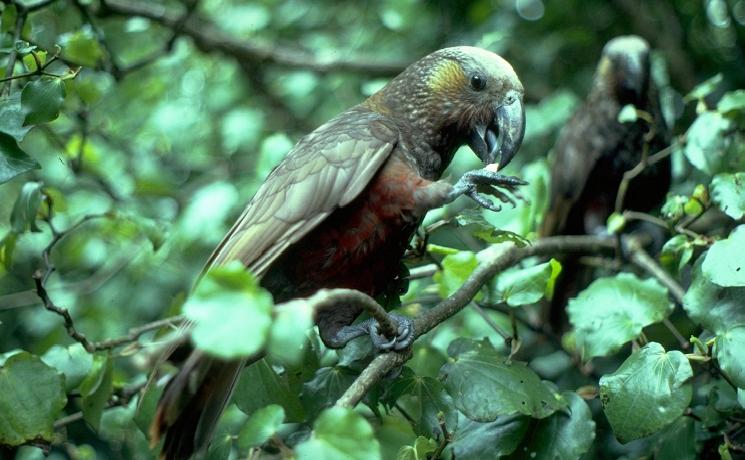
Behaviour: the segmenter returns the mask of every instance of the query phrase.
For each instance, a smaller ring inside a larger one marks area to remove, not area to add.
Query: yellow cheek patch
[[[445,60],[435,69],[427,80],[427,84],[433,92],[440,93],[450,93],[462,90],[466,83],[466,76],[461,67],[457,62],[450,60]]]

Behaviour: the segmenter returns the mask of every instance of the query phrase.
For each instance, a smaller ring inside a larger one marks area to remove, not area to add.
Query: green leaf
[[[244,369],[236,386],[233,399],[240,410],[247,414],[251,414],[264,407],[273,404],[281,405],[286,413],[287,422],[299,422],[305,419],[303,409],[298,395],[292,392],[288,383],[286,373],[280,376],[268,363],[264,358]]]
[[[92,30],[88,26],[62,37],[63,56],[67,59],[80,65],[88,67],[95,67],[98,62],[103,56],[103,51]]]
[[[261,446],[274,435],[282,424],[285,416],[284,409],[278,405],[270,405],[254,412],[242,428],[238,437],[238,444],[241,450],[246,451],[251,448]]]
[[[25,136],[32,127],[23,125],[25,115],[21,103],[21,98],[20,93],[16,92],[8,97],[4,97],[0,98],[0,133],[4,133],[9,135],[17,141],[22,141]]]
[[[739,112],[745,110],[745,90],[739,89],[734,91],[725,93],[718,103],[717,108],[718,111],[723,114],[727,114],[730,112]]]
[[[618,234],[622,232],[626,224],[626,218],[620,213],[614,212],[608,217],[607,222],[607,231],[611,234]]]
[[[0,133],[0,184],[8,181],[18,175],[29,171],[33,169],[39,169],[40,165],[33,159],[26,154],[18,145],[15,139],[9,135],[4,133]]]
[[[745,323],[745,288],[737,287],[724,288],[710,281],[703,275],[701,267],[704,257],[702,256],[695,262],[692,274],[692,282],[683,299],[683,306],[690,318],[707,329],[718,334],[734,324]]]
[[[324,411],[315,422],[313,432],[308,440],[299,444],[295,449],[298,460],[377,460],[381,459],[380,446],[369,423],[360,415],[350,409],[338,407],[333,407]]]
[[[617,119],[619,123],[636,122],[638,118],[637,113],[637,108],[632,104],[626,104],[620,111],[618,115]]]
[[[630,355],[615,373],[604,375],[600,380],[600,396],[604,412],[618,440],[624,443],[653,434],[671,423],[684,413],[691,400],[692,394],[692,386],[688,381],[694,374],[685,356],[679,351],[666,352],[659,343],[651,342]]]
[[[719,207],[722,211],[734,219],[739,220],[745,215],[745,172],[738,172],[733,174],[725,173],[716,175],[712,180],[711,187],[711,193],[712,199]]]
[[[275,317],[269,336],[268,353],[283,363],[294,365],[300,364],[303,358],[308,341],[307,336],[309,331],[313,326],[313,309],[307,300],[296,300],[279,305],[274,309]]]
[[[461,416],[450,447],[457,460],[473,460],[496,459],[514,452],[524,437],[530,424],[530,419],[525,416],[512,415],[498,417],[495,421],[483,423],[471,420]]]
[[[18,234],[13,232],[8,232],[0,241],[0,262],[5,269],[9,269],[12,263],[13,255],[18,238]]]
[[[414,446],[402,446],[396,457],[396,460],[428,460],[430,454],[434,453],[438,446],[438,442],[420,435],[415,441]]]
[[[728,287],[745,287],[745,257],[737,257],[736,254],[743,254],[745,251],[745,224],[735,228],[726,239],[715,242],[703,257],[702,272],[708,279],[719,286]]]
[[[699,84],[690,92],[683,98],[686,103],[693,101],[705,98],[706,97],[716,90],[723,80],[723,77],[721,73],[719,73]]]
[[[538,418],[544,418],[567,405],[559,393],[541,381],[537,374],[524,363],[512,360],[508,362],[506,357],[497,352],[487,341],[471,342],[472,349],[463,352],[455,357],[455,361],[444,365],[441,370],[443,384],[454,401],[456,407],[470,419],[483,422],[493,421],[501,415],[523,414]]]
[[[303,384],[303,389],[300,397],[309,413],[313,415],[320,413],[323,409],[333,405],[356,378],[358,374],[347,367],[339,366],[325,367],[318,369],[311,380]]]
[[[523,442],[515,451],[513,457],[518,458],[528,458],[538,460],[571,460],[578,459],[589,450],[595,438],[595,426],[590,409],[586,402],[575,393],[566,391],[561,394],[569,404],[568,411],[559,411],[546,418],[534,422]]]
[[[80,385],[80,391],[82,398],[82,410],[85,421],[98,431],[103,411],[112,393],[113,387],[113,364],[109,354],[97,354],[94,358],[91,371],[82,382]]]
[[[499,274],[496,278],[494,283],[496,292],[497,301],[504,302],[513,307],[535,303],[543,298],[549,287],[549,283],[554,283],[558,272],[555,268],[556,261],[552,259],[554,263],[548,262],[531,267],[522,269],[511,269]]]
[[[42,184],[39,182],[28,182],[24,184],[18,197],[14,204],[10,219],[12,230],[17,233],[22,233],[28,230],[35,232],[41,231],[36,224],[36,219],[41,201],[41,190]]]
[[[618,350],[623,344],[638,337],[644,327],[663,320],[673,309],[673,305],[668,298],[667,290],[654,279],[641,280],[631,273],[621,273],[613,277],[598,278],[575,298],[571,299],[567,307],[570,321],[575,329],[577,345],[584,359],[608,355]]]
[[[80,343],[76,343],[67,347],[63,347],[59,345],[55,345],[46,352],[41,358],[44,363],[56,369],[65,376],[65,388],[68,393],[77,388],[87,376],[93,365],[93,356],[85,350]]]
[[[478,265],[478,260],[475,253],[470,251],[458,251],[456,254],[447,255],[441,262],[442,270],[435,273],[433,280],[438,283],[440,297],[445,298],[457,291]]]
[[[684,416],[682,416],[662,431],[654,448],[654,460],[697,460],[696,445],[695,426],[692,418]]]
[[[61,79],[53,77],[43,77],[37,80],[29,81],[23,88],[21,96],[21,100],[23,111],[25,115],[24,121],[24,125],[29,125],[43,123],[51,121],[55,119],[59,116],[59,112],[65,97],[65,92],[64,85]]]
[[[474,236],[487,243],[496,244],[506,242],[513,242],[521,248],[530,243],[527,239],[516,233],[504,229],[500,229],[488,222],[480,210],[471,209],[467,209],[462,211],[456,216],[455,220],[458,225],[464,227]]]
[[[211,268],[200,281],[195,291],[183,306],[184,315],[195,323],[191,335],[198,348],[210,354],[225,359],[232,359],[249,356],[261,351],[267,340],[271,323],[272,296],[269,292],[259,286],[258,282],[238,260],[227,265]]]
[[[684,153],[693,166],[706,174],[713,175],[719,172],[726,167],[726,155],[731,136],[727,136],[727,132],[731,129],[732,122],[717,112],[707,112],[699,115],[691,125],[687,133],[687,141],[685,145]]]
[[[17,446],[33,440],[53,441],[54,436],[53,423],[67,402],[64,389],[64,378],[54,369],[46,365],[37,357],[25,352],[19,352],[8,358],[0,369],[0,430],[0,445]]]
[[[396,396],[398,402],[415,422],[413,428],[415,433],[429,437],[440,434],[438,414],[443,414],[446,426],[453,427],[457,425],[457,413],[453,407],[453,403],[440,381],[431,377],[424,377],[414,374],[409,368],[405,368],[400,377],[388,388],[388,392]]]
[[[723,372],[729,377],[732,382],[740,388],[745,389],[745,324],[739,324],[731,327],[717,336],[714,346],[713,353],[718,361]]]

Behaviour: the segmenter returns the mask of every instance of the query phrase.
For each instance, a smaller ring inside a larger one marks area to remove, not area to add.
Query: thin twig
[[[97,351],[107,350],[131,343],[139,339],[145,333],[168,326],[176,326],[185,319],[182,314],[159,320],[134,328],[131,328],[127,334],[119,337],[100,341],[93,343],[93,347]]]
[[[633,168],[625,172],[622,180],[617,191],[615,203],[615,212],[620,213],[623,208],[623,204],[627,190],[631,181],[639,175],[649,166],[651,166],[668,157],[674,150],[678,143],[673,143],[652,155],[648,155],[649,146],[646,142],[643,148],[643,153],[641,161]]]
[[[16,43],[20,40],[22,32],[27,16],[27,9],[21,4],[14,2],[13,5],[15,6],[17,14],[13,38],[13,42],[11,44],[11,50],[9,55],[5,73],[7,77],[2,80],[5,84],[0,92],[0,97],[4,94],[11,94],[12,78],[17,58],[17,52]]]

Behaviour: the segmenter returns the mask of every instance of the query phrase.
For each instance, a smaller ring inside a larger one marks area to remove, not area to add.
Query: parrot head
[[[416,129],[433,148],[447,157],[460,145],[467,144],[486,165],[496,164],[499,170],[510,162],[521,145],[525,129],[525,115],[523,103],[524,88],[512,67],[506,60],[492,52],[477,47],[459,46],[439,50],[414,63],[371,98],[370,102],[376,109],[390,116],[405,118],[407,124]]]
[[[617,37],[611,40],[605,45],[599,65],[598,72],[614,92],[617,99],[622,105],[631,104],[640,105],[646,98],[651,73],[650,66],[650,48],[648,43],[639,36],[630,35]]]

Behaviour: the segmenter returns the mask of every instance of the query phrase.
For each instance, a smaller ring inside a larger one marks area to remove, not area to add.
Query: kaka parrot
[[[603,230],[607,219],[614,210],[617,193],[625,172],[635,167],[641,161],[644,149],[651,155],[669,146],[669,135],[660,107],[658,92],[651,75],[650,62],[650,47],[644,39],[636,36],[621,36],[611,40],[605,46],[587,99],[562,130],[555,146],[550,188],[549,206],[539,231],[541,236],[593,234]],[[659,205],[669,189],[671,178],[671,161],[667,158],[647,168],[630,182],[623,204],[623,209],[646,212]],[[579,279],[582,271],[575,258],[566,258],[563,262],[564,268],[555,288],[550,315],[551,324],[560,329],[562,312],[567,299],[584,287]],[[620,122],[618,118],[621,108],[632,103],[637,109],[646,113],[633,122]]]
[[[437,51],[414,63],[365,101],[345,111],[302,138],[269,175],[207,262],[207,268],[239,260],[258,277],[277,303],[308,296],[322,288],[352,288],[377,297],[395,281],[402,256],[426,212],[465,194],[489,210],[500,209],[486,194],[505,200],[503,189],[513,191],[525,182],[496,172],[510,162],[522,142],[525,124],[522,84],[508,62],[492,52],[472,47],[453,47]],[[223,361],[194,349],[163,391],[150,431],[153,444],[165,437],[161,456],[168,459],[185,459],[206,446],[217,421],[228,400],[241,368],[257,360]],[[378,335],[374,320],[352,324],[362,310],[342,305],[316,312],[315,320],[324,343],[331,348],[342,348],[350,339],[369,333],[377,349],[403,349],[411,344],[414,334],[411,321],[397,315],[399,336],[390,341]],[[454,185],[439,179],[458,148],[466,143],[490,167],[465,173]]]

